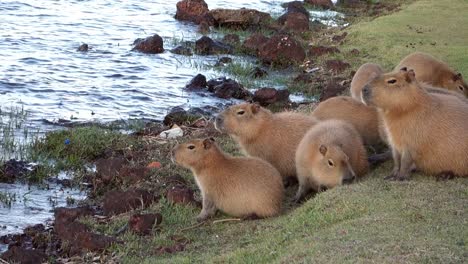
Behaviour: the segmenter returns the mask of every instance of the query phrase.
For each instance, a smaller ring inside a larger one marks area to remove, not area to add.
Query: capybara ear
[[[210,149],[214,143],[214,139],[212,138],[206,138],[205,140],[204,138],[203,144],[205,149]]]
[[[411,69],[409,70],[405,73],[405,80],[409,83],[413,82],[415,79],[415,74],[414,70]]]
[[[462,74],[460,73],[456,73],[458,74],[454,74],[453,79],[453,81],[461,80],[462,78]]]
[[[261,106],[257,103],[252,103],[251,106],[251,110],[253,114],[257,114],[255,113],[259,112]]]
[[[407,72],[408,71],[407,67],[403,67],[399,70],[402,71]]]
[[[326,155],[327,151],[327,147],[323,145],[320,145],[319,150],[319,151],[324,157]]]

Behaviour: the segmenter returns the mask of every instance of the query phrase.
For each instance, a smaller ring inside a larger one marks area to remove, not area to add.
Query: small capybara
[[[428,54],[420,52],[416,52],[407,56],[396,66],[395,71],[405,68],[414,70],[416,76],[416,80],[421,83],[423,82],[434,86],[443,88],[463,94],[468,97],[468,87],[461,74],[456,72],[445,63]]]
[[[303,114],[290,112],[274,113],[256,104],[244,103],[237,105],[231,106],[218,115],[215,122],[215,126],[219,131],[224,132],[230,135],[237,141],[244,153],[249,156],[258,157],[267,161],[277,168],[280,173],[285,180],[290,177],[296,177],[296,168],[294,158],[297,146],[309,128],[318,123],[317,119],[311,116]]]
[[[238,217],[250,217],[254,216],[262,218],[274,216],[280,213],[284,190],[281,174],[270,164],[258,158],[238,157],[234,157],[223,152],[217,145],[211,137],[206,139],[197,139],[176,146],[173,151],[173,157],[175,162],[180,165],[191,170],[194,175],[197,184],[201,192],[203,200],[203,205],[201,213],[197,217],[197,221],[202,221],[214,215],[218,209],[230,215]]]
[[[420,170],[426,173],[435,175],[448,173],[460,176],[468,176],[468,121],[468,104],[454,96],[441,94],[433,94],[426,91],[417,80],[413,70],[400,70],[382,75],[370,82],[362,91],[363,98],[366,104],[379,108],[388,140],[393,152],[394,168],[391,175],[386,179],[403,180],[408,179],[413,163]]]
[[[361,101],[361,92],[364,86],[371,80],[379,75],[383,74],[384,72],[382,68],[377,64],[373,63],[366,63],[362,65],[361,65],[355,73],[351,82],[350,89],[351,97],[355,99],[356,100]]]
[[[300,143],[296,152],[296,165],[298,174],[299,188],[296,195],[296,201],[300,201],[310,189],[320,191],[322,187],[331,188],[346,183],[352,182],[356,177],[360,177],[367,173],[369,165],[367,159],[367,154],[360,136],[356,129],[351,125],[344,121],[340,120],[329,120],[321,122],[310,129],[306,134]]]
[[[361,136],[366,145],[377,145],[382,141],[380,137],[378,115],[376,108],[368,106],[359,101],[347,96],[336,96],[328,99],[320,103],[312,113],[313,116],[320,120],[336,119],[346,121],[354,126]]]

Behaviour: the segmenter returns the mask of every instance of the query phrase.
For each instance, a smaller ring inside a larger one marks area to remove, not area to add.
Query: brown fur
[[[177,163],[184,167],[191,169],[202,194],[203,200],[203,208],[196,220],[202,221],[211,216],[219,209],[228,214],[238,217],[247,217],[253,215],[260,217],[269,217],[277,215],[280,213],[284,190],[283,189],[282,179],[278,171],[268,163],[258,158],[237,157],[233,157],[221,151],[212,139],[197,139],[184,144],[177,145],[174,150],[174,158]]]
[[[461,75],[453,70],[445,63],[428,54],[419,52],[415,52],[406,57],[396,66],[395,70],[399,70],[405,67],[409,70],[414,70],[416,76],[416,80],[420,82],[424,82],[433,86],[447,89],[459,93],[463,94],[468,97],[468,86]]]
[[[377,64],[371,63],[366,63],[362,65],[361,65],[355,73],[351,82],[350,89],[351,96],[356,100],[361,101],[361,92],[364,86],[371,80],[379,75],[383,74],[384,72],[381,67]]]
[[[296,177],[296,169],[294,161],[294,157],[297,146],[308,129],[318,122],[314,117],[302,114],[290,112],[286,112],[273,114],[270,111],[255,104],[244,103],[230,107],[218,115],[216,119],[216,128],[221,131],[230,134],[240,145],[245,154],[263,159],[267,161],[277,168],[283,178]]]
[[[347,96],[340,96],[334,97],[320,103],[312,113],[313,116],[320,120],[336,119],[346,121],[354,126],[361,136],[365,144],[371,145],[375,145],[381,142],[378,124],[378,114],[376,109],[365,105],[359,101]]]
[[[461,176],[468,175],[468,104],[451,95],[429,93],[418,83],[413,70],[406,71],[402,70],[385,74],[371,81],[362,91],[363,97],[367,104],[378,107],[382,117],[390,146],[391,144],[394,160],[394,168],[392,174],[387,178],[403,180],[408,178],[411,168],[415,164],[418,169],[430,174],[439,174],[443,172],[451,172],[456,175]]]
[[[367,154],[360,136],[354,127],[346,122],[339,120],[329,120],[321,122],[309,130],[300,143],[295,156],[299,183],[299,188],[296,196],[296,200],[300,200],[310,188],[319,191],[321,187],[332,188],[345,182],[353,181],[356,177],[360,177],[367,173],[368,167]]]

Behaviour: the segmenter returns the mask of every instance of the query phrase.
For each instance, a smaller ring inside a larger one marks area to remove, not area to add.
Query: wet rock
[[[126,162],[126,160],[122,157],[112,157],[110,158],[102,158],[96,161],[96,167],[97,175],[102,179],[104,183],[108,183],[112,181],[113,179],[119,175],[119,172]]]
[[[129,222],[129,227],[132,232],[142,235],[145,235],[150,234],[151,231],[155,225],[159,225],[162,221],[162,215],[158,213],[156,214],[135,214],[130,217]]]
[[[178,2],[176,6],[177,8],[175,19],[185,21],[189,21],[198,24],[202,22],[212,23],[212,20],[208,13],[209,11],[208,6],[204,0],[183,0]]]
[[[213,79],[207,82],[208,88],[210,92],[214,93],[214,95],[220,98],[227,99],[231,98],[242,99],[246,99],[251,97],[251,93],[240,84],[234,80],[224,77],[222,77],[217,79]]]
[[[340,51],[338,48],[334,47],[317,46],[313,46],[309,48],[308,52],[309,56],[318,57],[319,57],[326,54],[331,54],[340,53]]]
[[[186,46],[181,45],[171,50],[172,53],[180,55],[191,56],[193,55],[192,49],[190,47],[186,47]]]
[[[232,58],[228,57],[222,57],[216,62],[215,66],[222,66],[224,65],[232,62]]]
[[[42,224],[36,224],[38,225],[29,226],[24,229],[23,232],[26,236],[30,236],[33,237],[37,235],[37,234],[45,231],[45,226]]]
[[[348,34],[347,32],[343,32],[343,33],[338,35],[334,35],[332,38],[332,41],[336,42],[340,42],[344,40]]]
[[[24,161],[17,160],[13,159],[11,159],[5,162],[4,162],[2,167],[0,167],[0,182],[11,183],[13,183],[15,180],[24,178],[33,170],[33,166]]]
[[[188,204],[195,204],[194,194],[193,190],[190,189],[186,187],[179,186],[175,186],[167,191],[166,198],[170,203],[187,205]]]
[[[332,97],[336,96],[340,94],[346,90],[346,86],[342,85],[336,80],[330,80],[322,91],[320,95],[320,101],[324,101]]]
[[[304,14],[307,18],[308,20],[310,17],[310,15],[306,8],[304,6],[304,2],[300,1],[294,1],[290,2],[282,4],[282,7],[286,8],[287,12],[298,12]],[[277,20],[281,23],[283,24],[284,23],[280,22],[280,19]]]
[[[279,102],[288,102],[289,100],[289,91],[287,90],[278,90],[274,88],[261,88],[257,90],[256,90],[254,94],[253,101],[258,102],[263,106]]]
[[[282,34],[277,34],[270,38],[265,44],[261,46],[258,52],[258,56],[263,62],[268,64],[283,65],[288,65],[293,64],[300,63],[304,60],[306,55],[304,50],[300,43],[293,37],[288,35]]]
[[[208,12],[213,17],[215,26],[222,27],[239,28],[243,29],[252,28],[258,28],[268,24],[271,19],[270,14],[263,12],[258,11],[254,9],[248,9],[243,8],[239,9],[215,9]]]
[[[180,107],[175,107],[170,110],[170,111],[165,117],[163,123],[168,126],[171,126],[175,124],[181,126],[179,125],[184,125],[192,122],[204,116],[205,112],[198,112],[193,110],[191,111],[187,111]]]
[[[240,37],[236,34],[228,34],[224,36],[222,41],[225,43],[232,45],[239,45],[240,43]]]
[[[210,24],[208,22],[202,21],[199,25],[197,31],[198,32],[201,34],[206,35],[210,32]]]
[[[300,12],[288,12],[278,18],[278,22],[282,25],[283,25],[282,29],[287,31],[302,32],[309,30],[309,20],[307,16]]]
[[[318,7],[326,9],[329,9],[333,7],[333,2],[330,0],[304,0],[305,3]]]
[[[218,41],[213,40],[207,36],[203,36],[195,42],[195,51],[197,54],[204,55],[226,54],[228,54],[232,53],[232,47],[228,45]]]
[[[198,90],[207,88],[207,81],[205,76],[201,74],[197,74],[185,87],[186,89],[193,90]],[[223,57],[226,58],[228,57]]]
[[[350,67],[350,64],[346,62],[339,60],[327,60],[325,63],[325,68],[330,71],[336,74],[339,73],[343,72],[345,70]]]
[[[44,262],[47,258],[46,254],[38,250],[28,249],[24,249],[20,247],[14,246],[12,247],[11,247],[5,252],[0,256],[0,258],[11,263],[31,264],[35,264]]]
[[[70,208],[60,207],[56,208],[54,212],[55,220],[61,222],[71,222],[80,217],[92,215],[94,214],[94,210],[90,207],[86,206],[82,207]]]
[[[258,51],[261,45],[265,44],[269,39],[269,38],[265,36],[261,33],[255,33],[246,38],[242,46],[244,50],[253,54],[257,54]]]
[[[77,50],[78,51],[82,52],[86,52],[90,49],[89,48],[88,44],[83,44],[79,46]]]
[[[133,209],[145,207],[149,206],[153,202],[158,199],[152,193],[146,190],[140,189],[136,189],[134,190],[121,191],[119,190],[113,190],[106,193],[103,198],[103,210],[105,215],[111,215],[123,213],[129,211]]]
[[[268,75],[268,72],[266,70],[262,69],[259,67],[254,67],[251,72],[250,75],[254,78],[262,78]]]
[[[135,40],[134,45],[136,46],[132,49],[145,53],[154,54],[156,54],[164,52],[163,44],[163,40],[159,35],[155,34],[155,35],[148,37],[144,39],[139,39]]]
[[[129,167],[125,166],[120,169],[119,173],[119,177],[126,182],[133,183],[141,182],[142,181],[148,176],[149,170],[145,167]]]

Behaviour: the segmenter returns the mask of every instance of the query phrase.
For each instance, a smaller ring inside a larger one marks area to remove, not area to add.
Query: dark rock
[[[339,73],[343,72],[345,70],[350,67],[350,64],[346,62],[344,62],[340,60],[327,60],[325,63],[325,68],[330,71],[336,74]]]
[[[113,237],[108,236],[94,233],[90,232],[81,232],[77,234],[76,239],[73,240],[73,245],[78,248],[85,249],[92,251],[103,251],[114,243],[117,243],[117,240]]]
[[[178,2],[176,6],[177,8],[175,19],[185,21],[190,21],[199,24],[202,22],[206,22],[210,24],[212,23],[212,19],[209,15],[209,11],[208,6],[204,0],[183,0]]]
[[[197,119],[201,117],[202,117],[202,115],[194,114],[184,110],[183,108],[179,107],[175,107],[170,110],[170,111],[165,117],[163,123],[167,126],[171,126],[174,124],[181,125],[192,122]]]
[[[346,7],[358,7],[364,5],[365,5],[369,2],[366,0],[338,0],[337,2],[337,6],[338,5]]]
[[[197,31],[202,34],[205,35],[209,33],[210,31],[210,24],[208,22],[202,21],[199,25]]]
[[[216,66],[224,66],[222,65],[230,63],[232,62],[232,58],[228,57],[221,57],[217,62],[215,65]]]
[[[45,226],[42,224],[36,224],[38,225],[29,226],[24,229],[23,232],[26,236],[30,236],[33,237],[37,235],[37,234],[45,231]]]
[[[12,247],[11,247],[5,252],[0,256],[0,258],[11,263],[31,264],[35,264],[44,262],[47,258],[46,254],[38,250],[28,249],[24,249],[20,247],[14,246]]]
[[[310,47],[308,52],[309,56],[318,57],[319,57],[326,54],[331,54],[340,53],[340,51],[338,48],[334,47],[317,46],[313,46],[311,47]]]
[[[240,37],[236,34],[228,34],[224,36],[222,41],[225,43],[232,45],[239,45],[240,43]]]
[[[188,47],[180,45],[175,48],[171,50],[172,53],[180,55],[191,56],[193,55],[192,50],[190,47]]]
[[[133,190],[123,191],[117,190],[113,190],[106,193],[103,198],[103,210],[105,215],[111,215],[123,213],[137,208],[147,207],[158,198],[153,195],[153,194],[146,190],[138,189]]]
[[[149,171],[146,167],[129,167],[125,166],[120,169],[119,173],[119,177],[124,181],[128,183],[135,183],[143,181],[148,175]]]
[[[186,89],[193,90],[198,90],[207,88],[207,81],[205,76],[201,74],[197,74],[185,87]]]
[[[163,40],[159,35],[155,34],[155,35],[148,37],[144,39],[139,39],[135,40],[134,45],[136,46],[132,49],[145,53],[155,54],[164,52],[163,44]]]
[[[318,7],[326,9],[329,9],[333,7],[333,2],[330,0],[304,0],[305,3]]]
[[[248,52],[255,54],[257,54],[258,51],[261,45],[265,44],[269,39],[269,38],[265,36],[261,33],[254,33],[244,40],[242,47]]]
[[[150,234],[151,231],[155,225],[159,225],[162,221],[162,215],[158,213],[156,214],[135,214],[130,217],[129,222],[129,227],[132,232],[142,235],[145,235]]]
[[[300,12],[288,12],[278,18],[278,24],[279,22],[282,26],[283,25],[282,29],[287,31],[302,32],[309,30],[309,20],[307,16]]]
[[[254,9],[248,9],[243,8],[239,9],[215,9],[208,12],[213,17],[214,21],[214,25],[220,27],[226,27],[246,29],[249,28],[256,28],[261,27],[269,23],[271,16],[267,13],[258,11]]]
[[[90,49],[89,48],[88,44],[83,44],[79,46],[77,50],[78,51],[82,52],[86,52]]]
[[[224,54],[228,54],[232,53],[232,47],[226,44],[213,40],[206,36],[204,36],[195,42],[195,51],[197,54],[204,55]]]
[[[102,158],[97,160],[96,163],[96,167],[97,175],[101,178],[104,183],[108,183],[112,181],[113,179],[119,175],[119,172],[126,162],[126,160],[122,157],[113,157],[109,158]]]
[[[254,78],[262,78],[268,75],[268,72],[265,70],[258,67],[254,67],[251,72],[250,75]]]
[[[302,72],[304,73],[300,73],[297,77],[295,77],[293,81],[295,82],[310,83],[314,82],[315,80],[314,74],[308,73]]]
[[[347,32],[343,32],[343,33],[339,35],[335,35],[332,37],[332,41],[336,42],[340,42],[344,40],[348,34]]]
[[[5,162],[4,162],[2,167],[0,167],[0,182],[11,183],[13,183],[15,180],[25,178],[33,169],[31,165],[24,161],[14,160],[16,159],[11,159]]]
[[[90,231],[89,227],[82,223],[75,221],[67,222],[69,221],[56,221],[54,225],[54,230],[59,238],[62,240],[67,241],[74,241],[78,235],[79,233],[88,232]]]
[[[352,49],[350,52],[351,54],[356,56],[360,54],[360,51],[357,49]]]
[[[293,37],[288,35],[282,34],[277,34],[270,38],[265,44],[260,47],[258,54],[259,58],[265,63],[269,64],[282,65],[288,65],[292,64],[301,63],[305,59],[306,55],[304,50],[300,43]]]
[[[167,191],[166,198],[170,203],[179,204],[195,204],[194,194],[192,190],[188,188],[179,186],[175,186]]]
[[[80,217],[92,215],[94,214],[94,210],[90,207],[86,206],[84,207],[70,208],[60,207],[56,208],[54,212],[55,220],[61,222],[71,222]]]
[[[340,94],[346,90],[346,86],[342,85],[335,80],[332,80],[328,82],[325,87],[322,91],[320,97],[320,101],[324,101],[332,97],[334,97]]]
[[[209,91],[215,94],[216,97],[227,99],[231,98],[242,99],[246,99],[251,97],[251,93],[240,84],[234,80],[224,77],[219,78],[210,80],[207,84]]]
[[[307,18],[308,19],[310,18],[310,14],[304,6],[304,2],[300,1],[293,1],[291,2],[290,2],[282,4],[282,7],[286,8],[287,12],[298,12],[304,14]],[[278,21],[280,20],[279,18]]]
[[[289,91],[287,90],[278,90],[274,88],[261,88],[257,90],[256,90],[254,94],[253,101],[258,102],[263,106],[279,102],[288,102],[289,100]]]

